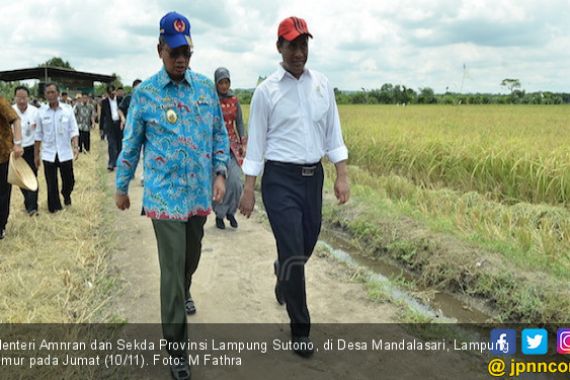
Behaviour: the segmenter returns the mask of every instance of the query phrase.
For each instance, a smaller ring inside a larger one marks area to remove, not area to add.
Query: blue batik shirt
[[[178,84],[172,81],[163,66],[162,70],[140,84],[133,93],[126,124],[121,152],[117,162],[116,187],[119,193],[127,194],[129,182],[133,179],[138,162],[141,148],[144,144],[144,188],[143,205],[146,215],[154,219],[188,220],[189,217],[197,215],[204,216],[211,212],[212,186],[212,176],[216,173],[226,173],[226,165],[229,155],[229,142],[214,84],[206,77],[190,70],[186,70],[185,79]]]

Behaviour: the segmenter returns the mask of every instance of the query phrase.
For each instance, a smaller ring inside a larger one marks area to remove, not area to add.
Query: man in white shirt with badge
[[[347,203],[350,194],[347,171],[348,152],[343,140],[333,88],[323,74],[305,68],[308,55],[308,38],[312,38],[304,19],[290,16],[281,22],[278,29],[277,49],[283,58],[279,68],[257,87],[252,98],[249,120],[248,148],[243,167],[246,179],[240,206],[240,212],[249,218],[253,210],[255,202],[254,187],[256,179],[263,170],[262,187],[262,198],[277,245],[278,258],[274,266],[277,282],[275,289],[276,300],[281,304],[285,303],[289,315],[294,352],[303,357],[310,357],[314,351],[313,345],[309,338],[310,328],[310,318],[306,300],[304,266],[310,257],[321,230],[323,170],[320,160],[325,155],[336,166],[335,194],[340,204]]]
[[[36,122],[38,114],[38,109],[29,103],[29,89],[24,86],[17,86],[14,91],[15,99],[15,103],[13,107],[21,121],[22,137],[22,146],[24,150],[23,157],[37,177],[37,168],[34,159],[34,149]],[[32,191],[21,189],[24,199],[24,204],[27,212],[30,216],[37,215],[38,211],[38,190]]]
[[[69,106],[62,103],[58,100],[59,90],[56,84],[52,83],[45,86],[45,95],[48,105],[40,108],[36,127],[34,155],[37,168],[43,160],[48,196],[48,209],[50,213],[54,213],[62,209],[59,193],[57,170],[59,170],[62,180],[61,192],[66,206],[71,206],[71,195],[75,182],[73,170],[73,161],[78,155],[78,140],[79,132],[73,109]]]

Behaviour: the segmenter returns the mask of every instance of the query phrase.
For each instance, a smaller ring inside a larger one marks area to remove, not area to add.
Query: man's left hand
[[[349,200],[350,196],[350,189],[348,181],[348,179],[345,175],[344,177],[337,177],[337,178],[334,185],[334,189],[335,195],[340,204],[344,204]]]
[[[221,175],[217,175],[214,182],[213,191],[213,200],[215,203],[219,203],[223,200],[225,193],[225,177]]]
[[[24,152],[24,151],[21,145],[18,144],[13,146],[13,150],[15,158],[18,158],[22,156]]]

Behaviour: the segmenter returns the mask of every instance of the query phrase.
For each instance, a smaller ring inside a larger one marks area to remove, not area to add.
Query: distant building
[[[94,82],[109,83],[115,80],[114,76],[85,72],[57,67],[38,67],[34,68],[30,68],[5,71],[0,71],[0,80],[7,82],[27,80],[39,80],[38,94],[33,94],[43,98],[44,87],[46,83],[55,83],[60,87],[60,91],[66,91],[73,98],[79,93],[85,93],[94,95]]]

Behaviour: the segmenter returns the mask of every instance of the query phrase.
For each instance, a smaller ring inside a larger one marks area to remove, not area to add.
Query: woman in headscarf
[[[214,205],[213,209],[216,215],[216,226],[220,229],[225,229],[224,218],[227,218],[233,228],[237,228],[238,224],[235,218],[235,214],[238,207],[243,188],[241,167],[245,154],[245,144],[246,140],[244,132],[244,128],[241,108],[237,98],[230,89],[230,74],[227,68],[221,67],[215,70],[215,81],[223,115],[229,138],[231,155],[227,165],[226,192],[222,202]]]

